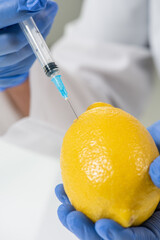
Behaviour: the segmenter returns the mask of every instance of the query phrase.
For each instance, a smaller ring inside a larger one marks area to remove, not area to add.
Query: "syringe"
[[[41,64],[43,68],[46,75],[51,78],[51,80],[55,85],[61,94],[62,96],[68,103],[76,117],[77,119],[78,117],[71,103],[68,98],[68,93],[61,79],[61,75],[59,74],[59,70],[53,59],[49,49],[45,41],[40,32],[33,19],[34,18],[30,18],[20,23],[20,26],[26,37],[34,53]]]

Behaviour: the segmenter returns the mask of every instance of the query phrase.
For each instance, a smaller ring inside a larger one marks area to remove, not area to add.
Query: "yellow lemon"
[[[108,104],[100,103],[95,103],[89,107],[87,111],[80,116],[72,125],[67,132],[64,138],[61,154],[61,168],[63,181],[65,190],[71,202],[76,209],[84,213],[94,222],[102,218],[107,218],[115,220],[123,226],[126,227],[139,225],[151,216],[159,203],[160,197],[160,191],[152,182],[148,173],[150,164],[159,154],[158,150],[150,134],[140,122],[135,118],[121,109],[115,108]]]

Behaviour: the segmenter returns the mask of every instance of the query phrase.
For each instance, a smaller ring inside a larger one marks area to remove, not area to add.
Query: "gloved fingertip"
[[[71,231],[76,232],[74,231],[78,231],[78,229],[81,229],[82,230],[84,225],[88,224],[88,220],[90,223],[90,221],[82,212],[76,211],[71,212],[69,215],[68,213],[67,219],[67,223]]]
[[[87,239],[98,240],[102,240],[100,236],[99,236],[95,230],[95,224],[86,216],[81,212],[77,211],[72,211],[74,212],[69,213],[67,217],[67,224],[71,232],[72,232],[76,235],[78,239]]]
[[[58,199],[60,198],[58,197],[62,195],[60,194],[64,192],[64,189],[63,184],[58,184],[55,188],[55,193]]]
[[[95,229],[96,231],[103,239],[108,240],[115,240],[119,239],[117,237],[122,230],[124,230],[124,228],[120,225],[114,221],[109,219],[102,219],[98,221],[97,221],[95,225]]]
[[[43,21],[50,23],[52,22],[53,24],[53,21],[56,15],[58,10],[58,6],[57,3],[51,1],[50,0],[47,4],[46,8],[40,12],[41,13],[35,15],[34,18],[36,22],[39,19],[43,19]]]
[[[64,226],[68,229],[69,229],[67,222],[67,218],[68,214],[70,214],[73,210],[74,212],[74,207],[73,209],[72,205],[60,205],[57,211],[57,212],[59,219]]]
[[[67,219],[67,223],[71,231],[76,232],[74,231],[78,228],[80,229],[82,226],[81,227],[82,223],[82,222],[80,218],[79,213],[80,215],[82,214],[76,211],[73,211],[75,212],[70,212],[72,213],[68,214]]]
[[[49,3],[48,1],[48,6],[50,4],[54,10],[55,16],[56,14],[57,13],[59,8],[57,2],[50,1]]]
[[[55,193],[60,202],[62,202],[64,204],[70,204],[70,202],[67,195],[66,195],[63,184],[58,184],[60,185],[57,185],[55,189]]]
[[[62,190],[60,189],[64,189],[63,184],[58,184],[55,188],[55,193],[59,192],[60,191]]]
[[[87,235],[88,231],[92,230],[91,231],[91,233],[93,228],[94,230],[94,223],[89,219],[81,212],[77,211],[72,211],[69,215],[68,213],[67,220],[67,224],[70,230],[71,231],[75,234],[76,234],[77,237],[81,239],[84,239],[84,236]]]
[[[47,4],[47,0],[26,0],[28,1],[24,0],[19,0],[18,9],[18,11],[26,11],[37,12],[45,8],[46,4]]]
[[[152,162],[149,169],[149,174],[154,184],[159,188],[160,188],[160,156]]]

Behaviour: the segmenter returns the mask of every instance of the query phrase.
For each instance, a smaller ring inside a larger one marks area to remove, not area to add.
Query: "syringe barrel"
[[[52,83],[53,81],[55,85],[61,94],[63,98],[68,99],[68,94],[63,83],[59,74],[59,70],[53,59],[49,49],[45,41],[35,23],[32,17],[28,19],[19,24],[27,39],[32,49],[36,56],[39,60],[43,68],[45,73],[47,76],[52,78]]]
[[[20,23],[20,26],[26,37],[33,51],[44,69],[45,69],[47,65],[49,67],[52,63],[52,68],[58,69],[52,57],[49,49],[45,41],[35,23],[32,17]],[[53,74],[54,70],[52,73]],[[55,66],[53,65],[55,64]]]

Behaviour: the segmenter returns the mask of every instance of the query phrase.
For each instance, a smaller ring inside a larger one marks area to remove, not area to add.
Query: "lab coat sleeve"
[[[79,19],[67,26],[64,37],[52,48],[53,55],[57,63],[60,67],[68,76],[67,81],[74,81],[73,85],[79,85],[73,88],[70,93],[76,106],[81,106],[83,110],[90,104],[96,101],[102,101],[110,103],[127,111],[136,116],[139,116],[146,105],[149,94],[150,94],[153,70],[153,65],[151,55],[147,46],[148,42],[148,0],[136,0],[132,1],[124,0],[116,1],[118,0],[99,0],[101,1],[85,0]]]

